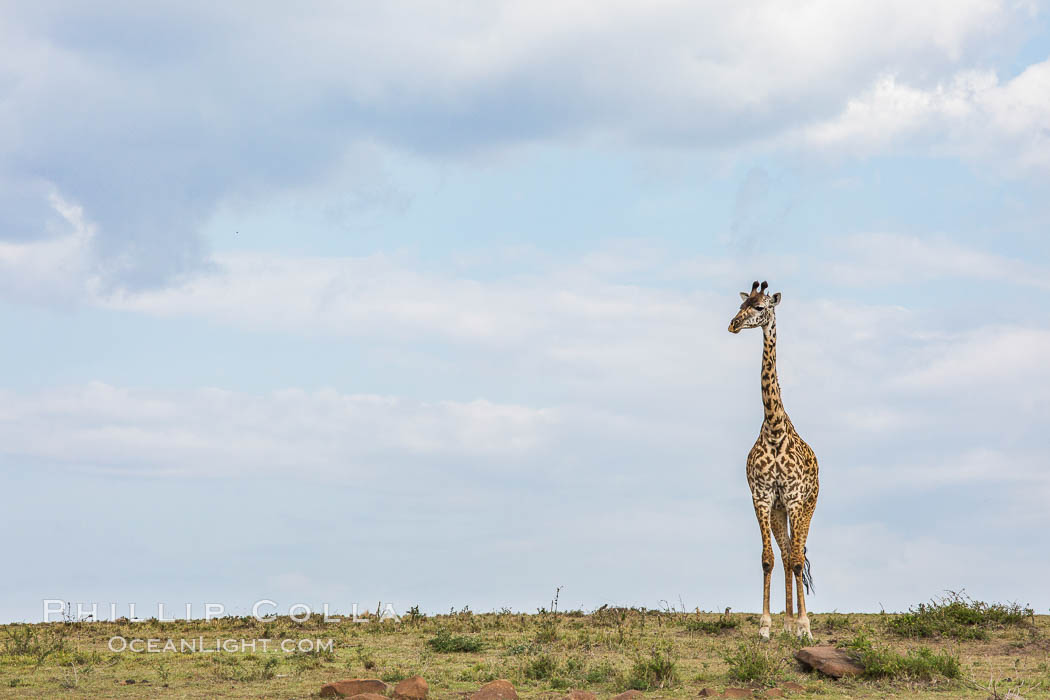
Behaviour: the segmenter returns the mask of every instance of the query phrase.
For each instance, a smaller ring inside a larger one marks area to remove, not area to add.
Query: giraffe
[[[762,566],[764,578],[763,607],[759,632],[762,637],[768,639],[772,619],[770,613],[770,581],[775,559],[769,535],[771,531],[780,550],[785,572],[786,593],[784,631],[812,638],[802,586],[809,592],[812,585],[806,553],[806,541],[819,490],[817,459],[809,445],[799,436],[783,407],[776,371],[776,332],[775,307],[781,302],[781,294],[766,295],[767,282],[754,281],[751,292],[740,292],[743,303],[727,329],[734,334],[745,328],[763,328],[764,342],[761,375],[761,390],[764,409],[764,418],[759,435],[747,458],[746,473],[762,538]],[[792,587],[797,593],[797,618],[793,613]]]

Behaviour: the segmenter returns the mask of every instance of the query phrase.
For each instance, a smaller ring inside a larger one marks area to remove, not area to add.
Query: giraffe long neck
[[[761,374],[761,386],[764,409],[764,420],[768,423],[777,423],[786,419],[786,413],[783,406],[776,368],[776,342],[777,338],[775,317],[773,317],[767,326],[763,326],[764,344]]]

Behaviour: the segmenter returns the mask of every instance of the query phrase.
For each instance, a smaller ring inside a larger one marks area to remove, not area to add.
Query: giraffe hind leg
[[[782,562],[785,574],[785,611],[783,625],[784,631],[791,635],[794,631],[793,594],[793,585],[794,579],[791,564],[791,543],[789,538],[788,521],[788,514],[783,504],[777,503],[771,511],[771,528],[775,539],[780,549]]]

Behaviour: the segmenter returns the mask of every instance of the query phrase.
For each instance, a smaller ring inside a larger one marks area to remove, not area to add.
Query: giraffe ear
[[[781,300],[781,293],[778,292],[771,295],[771,300],[774,307],[779,304]]]
[[[746,301],[750,296],[749,293],[745,292],[740,292],[740,296],[742,300]]]

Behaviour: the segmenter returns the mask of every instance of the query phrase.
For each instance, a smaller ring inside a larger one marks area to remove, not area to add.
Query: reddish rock
[[[346,679],[323,685],[319,694],[323,697],[350,697],[368,693],[372,693],[383,696],[387,691],[387,684],[377,679]]]
[[[730,698],[751,698],[753,695],[753,690],[749,688],[744,688],[730,687],[725,689],[721,697]]]
[[[625,692],[611,698],[611,700],[641,700],[644,698],[644,694],[640,691],[636,690],[630,690]]]
[[[806,688],[800,684],[794,681],[790,681],[783,684],[783,689],[788,691],[795,692],[805,692]]]
[[[428,694],[428,685],[423,677],[417,675],[410,678],[404,679],[395,686],[393,693],[393,697],[397,700],[424,700]]]
[[[561,699],[564,700],[597,700],[596,695],[590,692],[581,690],[573,690]]]
[[[771,688],[764,691],[763,697],[773,698],[774,697],[784,697],[784,691],[778,688]]]
[[[836,647],[828,646],[813,646],[799,649],[794,656],[804,667],[815,669],[826,675],[836,678],[857,675],[863,672],[864,668],[851,659],[845,651]]]
[[[518,696],[514,687],[509,681],[501,679],[496,680],[484,685],[476,692],[470,696],[470,700],[518,700]]]

